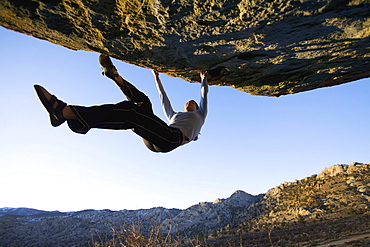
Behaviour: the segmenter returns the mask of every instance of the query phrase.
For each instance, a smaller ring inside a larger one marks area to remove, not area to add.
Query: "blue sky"
[[[210,86],[209,95],[209,112],[199,140],[179,148],[168,154],[153,153],[146,149],[140,138],[130,131],[92,130],[86,135],[75,134],[65,125],[55,128],[49,124],[48,115],[36,96],[32,85],[40,84],[67,103],[77,105],[95,105],[120,102],[124,97],[112,81],[102,76],[97,53],[70,50],[26,35],[17,33],[0,27],[1,81],[0,100],[2,117],[0,121],[0,135],[2,146],[0,150],[0,207],[28,207],[46,210],[75,211],[86,209],[107,209],[116,210],[149,208],[159,206],[184,209],[198,203],[228,197],[236,190],[243,190],[254,195],[265,192],[286,181],[292,181],[316,174],[325,168],[335,164],[348,164],[352,162],[369,163],[370,137],[370,79],[365,79],[343,85],[275,98],[250,95],[229,87]],[[157,115],[165,120],[151,71],[118,61],[113,60],[121,75],[134,84],[151,98]],[[185,102],[190,99],[200,99],[200,84],[188,82],[161,74],[161,78],[175,110],[182,110]]]

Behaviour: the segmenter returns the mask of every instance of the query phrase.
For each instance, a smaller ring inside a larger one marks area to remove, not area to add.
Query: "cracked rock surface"
[[[3,27],[34,36],[71,49],[92,51],[106,54],[129,63],[152,69],[193,82],[199,81],[198,71],[209,70],[209,80],[211,84],[231,86],[253,95],[277,96],[311,90],[317,88],[341,84],[370,76],[370,0],[241,0],[237,1],[217,0],[103,0],[0,0],[0,23]]]

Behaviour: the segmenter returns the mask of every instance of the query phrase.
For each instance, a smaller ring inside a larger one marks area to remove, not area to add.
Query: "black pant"
[[[76,120],[67,120],[70,129],[76,133],[85,134],[92,128],[109,129],[113,129],[117,130],[122,129],[131,129],[137,134],[143,138],[145,144],[151,151],[158,152],[169,152],[181,145],[183,141],[183,134],[179,129],[170,127],[153,113],[152,105],[148,97],[134,86],[125,80],[126,86],[121,88],[128,100],[115,104],[109,104],[98,106],[87,107],[81,106],[71,106],[78,119]]]

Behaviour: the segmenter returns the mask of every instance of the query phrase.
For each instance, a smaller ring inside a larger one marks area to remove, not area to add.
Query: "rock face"
[[[241,0],[237,1],[219,0],[199,0],[195,1],[177,0],[52,0],[0,0],[0,25],[10,29],[31,35],[72,49],[93,51],[106,54],[126,62],[140,66],[154,69],[172,76],[177,76],[189,81],[199,81],[198,70],[209,70],[209,80],[211,84],[232,86],[240,90],[256,95],[277,96],[345,83],[370,76],[370,0]]]

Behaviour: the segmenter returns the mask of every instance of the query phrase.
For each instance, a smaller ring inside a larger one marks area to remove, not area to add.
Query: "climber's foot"
[[[101,54],[99,57],[99,62],[103,70],[102,74],[113,80],[120,76],[119,75],[116,68],[113,64],[109,56],[106,56]]]
[[[37,85],[33,85],[39,98],[41,102],[48,112],[50,116],[50,121],[53,127],[56,127],[60,125],[65,122],[65,119],[62,112],[63,110],[67,105],[66,103],[56,98],[56,96],[50,94],[46,89],[41,86]]]

